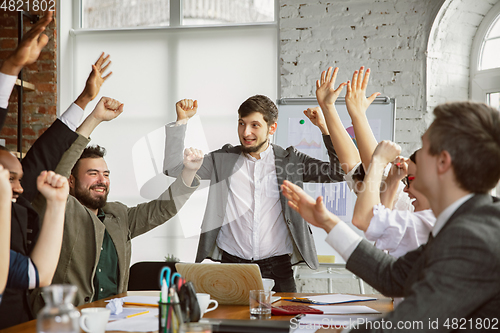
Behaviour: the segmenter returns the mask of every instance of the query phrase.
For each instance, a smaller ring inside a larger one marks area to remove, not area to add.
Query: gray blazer
[[[391,313],[383,319],[391,322],[394,328],[398,322],[410,322],[421,321],[424,327],[418,332],[449,332],[462,327],[461,332],[472,332],[487,331],[485,318],[489,318],[490,327],[500,328],[500,199],[484,194],[477,194],[461,206],[451,217],[435,238],[430,237],[428,243],[398,259],[392,257],[375,248],[365,240],[361,242],[347,261],[347,268],[385,295],[396,297],[405,297],[404,301]],[[386,332],[391,330],[372,330],[364,327],[354,331]],[[429,328],[429,322],[438,322],[438,329]],[[453,318],[458,319],[458,326],[453,326]]]
[[[216,245],[216,240],[224,219],[228,199],[229,181],[241,152],[240,146],[234,147],[228,144],[220,149],[205,155],[203,163],[197,174],[203,179],[210,180],[209,196],[203,221],[196,259],[197,263],[207,258],[220,261],[222,254],[220,250]],[[293,146],[284,149],[277,145],[273,145],[278,183],[280,187],[285,179],[301,187],[304,182],[315,182],[322,183],[343,181],[344,175],[329,136],[324,136],[323,140],[328,151],[330,162],[325,162],[311,157],[298,151]],[[311,269],[316,269],[318,265],[317,255],[311,229],[298,213],[291,209],[287,204],[286,198],[280,193],[280,198],[284,219],[290,232],[294,246],[294,250],[291,260],[293,265],[304,260]],[[182,160],[186,125],[176,126],[167,125],[165,150],[164,169],[165,174],[176,177],[181,171],[183,167]]]

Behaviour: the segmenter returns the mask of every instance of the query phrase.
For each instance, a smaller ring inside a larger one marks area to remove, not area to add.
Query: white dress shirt
[[[329,233],[326,238],[326,242],[336,250],[343,258],[347,262],[349,258],[363,238],[357,234],[348,226],[343,222],[339,222]],[[432,230],[433,236],[436,236],[448,220],[459,207],[475,194],[469,194],[457,200],[443,211],[438,217]]]
[[[260,260],[279,255],[290,254],[294,251],[291,236],[284,220],[280,199],[280,194],[277,179],[273,147],[270,145],[260,156],[259,160],[247,154],[240,155],[229,180],[230,184],[227,206],[223,225],[217,237],[217,246],[222,250],[232,255],[249,260]]]
[[[429,234],[433,229],[436,219],[431,209],[416,212],[412,212],[403,210],[391,210],[380,204],[376,204],[373,209],[373,217],[370,222],[370,224],[365,233],[365,237],[371,241],[375,241],[375,246],[381,250],[385,250],[392,256],[399,257],[427,242]]]
[[[6,109],[7,109],[10,96],[14,86],[17,79],[17,76],[8,75],[0,72],[0,107]]]

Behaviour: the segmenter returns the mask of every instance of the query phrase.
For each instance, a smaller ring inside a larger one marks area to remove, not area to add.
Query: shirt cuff
[[[83,109],[74,103],[72,103],[68,109],[59,117],[60,120],[73,131],[75,132],[78,127],[81,123],[84,113]]]
[[[329,233],[326,238],[326,242],[331,246],[341,255],[343,259],[347,262],[350,256],[362,240],[362,237],[357,234],[344,222],[339,222]]]
[[[187,125],[188,121],[188,119],[182,119],[184,120],[175,121],[167,124],[166,127],[175,127],[185,125]]]
[[[191,188],[195,188],[199,187],[201,178],[196,173],[195,175],[191,185],[187,185],[184,180],[181,173],[181,175],[178,176],[182,179],[182,182],[186,187]]]
[[[354,191],[355,186],[355,182],[353,178],[353,176],[355,172],[361,164],[361,162],[360,162],[355,166],[344,176],[344,180],[345,180],[348,186],[351,191]]]
[[[12,92],[14,86],[18,76],[8,75],[0,72],[0,107],[6,109],[7,109],[10,96]]]
[[[39,285],[39,277],[38,272],[35,265],[33,263],[31,259],[29,259],[28,262],[28,270],[29,284],[29,288],[27,289],[34,289],[38,287]]]

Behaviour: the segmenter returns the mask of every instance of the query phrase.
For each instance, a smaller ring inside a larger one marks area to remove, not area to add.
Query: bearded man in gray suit
[[[500,116],[498,111],[484,104],[465,102],[439,105],[434,111],[435,119],[422,138],[423,147],[417,153],[417,170],[413,185],[428,198],[437,221],[430,235],[428,243],[398,259],[392,258],[351,232],[349,228],[335,216],[327,211],[319,198],[314,200],[293,184],[285,181],[283,189],[291,207],[297,211],[311,224],[321,227],[328,233],[327,240],[345,259],[347,268],[385,295],[406,298],[392,313],[376,323],[371,322],[353,327],[352,332],[385,332],[402,330],[400,325],[407,323],[419,323],[412,329],[421,332],[445,332],[462,330],[468,332],[488,331],[500,327],[500,203],[498,198],[490,196],[488,192],[497,185],[500,178]],[[377,148],[372,159],[381,158],[388,163],[399,154],[400,148],[392,142],[382,142]]]

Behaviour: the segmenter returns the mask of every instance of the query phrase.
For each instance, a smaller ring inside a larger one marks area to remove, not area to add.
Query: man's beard
[[[83,205],[90,209],[99,209],[105,206],[107,201],[108,191],[108,187],[103,184],[99,184],[93,185],[88,189],[82,188],[79,182],[75,178],[75,190],[74,195],[77,200]],[[100,186],[105,187],[105,191],[106,191],[105,195],[94,198],[90,195],[90,190],[93,188]]]
[[[241,148],[242,152],[247,154],[254,153],[258,151],[262,148],[262,146],[268,142],[267,138],[266,140],[265,140],[261,143],[255,146],[250,147],[246,147],[242,144],[241,145]],[[240,144],[241,142],[242,143],[241,140],[240,138]]]

